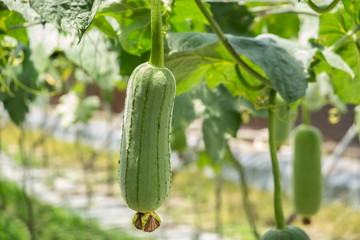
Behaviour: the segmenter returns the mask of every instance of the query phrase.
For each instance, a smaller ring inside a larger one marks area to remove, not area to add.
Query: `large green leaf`
[[[47,21],[57,23],[63,30],[68,31],[75,31],[78,35],[80,40],[82,36],[92,22],[95,15],[100,4],[102,0],[80,0],[76,1],[68,0],[60,0],[56,1],[50,0],[29,0],[30,5],[41,17]]]
[[[0,11],[0,36],[5,35],[15,38],[18,41],[26,45],[28,44],[28,36],[25,28],[13,28],[20,25],[24,23],[25,21],[20,13],[13,11],[6,10],[4,11]]]
[[[232,137],[236,136],[237,131],[241,123],[241,116],[239,112],[239,107],[238,105],[239,101],[237,97],[232,97],[227,88],[221,85],[211,90],[205,86],[201,89],[203,90],[202,101],[205,106],[205,110],[203,115],[202,132],[206,150],[212,160],[219,163],[224,156],[228,140]]]
[[[119,54],[120,60],[120,74],[124,76],[130,76],[134,69],[139,65],[149,60],[149,58],[150,52],[146,52],[140,55],[140,56],[128,54],[127,52],[122,49],[121,49]]]
[[[108,16],[115,18],[119,25],[119,40],[121,44],[123,49],[129,53],[135,55],[139,55],[150,50],[151,46],[150,18],[150,7],[146,1],[140,0],[135,1],[135,0],[123,0],[115,2],[113,1],[104,3],[99,10],[99,15]]]
[[[322,14],[320,17],[319,41],[322,45],[329,46],[333,44],[342,37],[355,26],[354,22],[348,14],[343,10],[339,10],[338,12],[332,13]],[[349,41],[353,41],[350,38]]]
[[[15,94],[11,96],[5,93],[1,93],[3,99],[1,99],[3,102],[4,106],[8,113],[12,122],[16,124],[17,125],[21,125],[21,124],[25,119],[27,112],[28,114],[29,108],[29,104],[32,99],[33,101],[33,97],[22,89],[16,88],[14,84],[11,84],[11,86],[10,90],[14,92]]]
[[[34,100],[35,96],[31,91],[36,90],[36,81],[38,77],[38,73],[30,59],[31,54],[31,50],[27,47],[21,44],[17,48],[15,54],[22,55],[24,58],[22,63],[15,66],[11,66],[8,62],[6,66],[0,66],[2,77],[8,82],[10,82],[9,89],[5,92],[1,92],[0,100],[3,101],[5,109],[7,110],[11,119],[15,124],[20,125],[24,121],[27,114],[29,110],[29,105],[32,100]]]
[[[252,36],[253,34],[251,30],[253,21],[255,17],[250,13],[245,5],[241,5],[237,2],[211,2],[211,11],[214,18],[217,22],[224,33],[237,35],[248,36]]]
[[[236,77],[233,64],[230,59],[223,58],[221,55],[225,53],[223,48],[216,43],[205,46],[204,48],[190,52],[181,52],[173,53],[168,57],[167,57],[165,62],[167,67],[174,73],[177,83],[177,94],[188,91],[195,85],[200,83],[207,75],[206,81],[211,88],[223,83],[229,88],[233,95],[244,94],[244,89]]]
[[[310,84],[307,90],[305,97],[308,107],[310,111],[318,111],[327,104],[331,104],[335,107],[342,113],[346,113],[347,109],[345,104],[340,100],[338,95],[335,94],[333,84],[332,86],[330,78],[327,73],[323,72],[323,73],[316,75],[316,82]]]
[[[276,34],[277,36],[285,38],[290,39],[298,36],[299,31],[300,23],[298,15],[290,13],[286,14],[274,14],[266,16],[263,20],[266,27],[268,33]],[[286,21],[283,20],[286,19]]]
[[[30,49],[32,50],[31,59],[35,67],[39,73],[44,73],[51,60],[50,57],[58,47],[58,40],[60,39],[60,35],[58,30],[54,24],[48,23],[45,27],[41,25],[37,25],[27,28],[27,30],[29,37],[29,41]]]
[[[168,33],[166,37],[168,45],[170,50],[170,54],[180,52],[190,52],[201,49],[207,46],[208,45],[218,42],[218,37],[214,34],[205,33],[191,32],[186,32],[182,33]]]
[[[360,1],[352,0],[342,0],[342,2],[344,6],[347,13],[351,15],[356,24],[360,24]]]
[[[172,32],[200,31],[205,31],[205,24],[208,24],[208,22],[202,13],[199,9],[194,1],[188,1],[180,0],[174,2],[174,6],[172,10],[169,15],[170,15],[168,20]],[[210,5],[204,2],[205,6],[209,11]]]
[[[118,53],[108,48],[109,43],[103,34],[97,29],[94,29],[86,35],[81,43],[75,46],[68,48],[64,49],[67,58],[74,62],[78,66],[86,73],[81,75],[78,71],[79,77],[77,80],[85,82],[88,80],[92,83],[95,83],[99,86],[104,90],[111,90],[114,86],[114,82],[120,79],[119,72],[119,66],[117,61]]]
[[[355,75],[354,79],[349,74],[342,71],[332,71],[332,82],[335,89],[335,93],[339,96],[342,101],[346,103],[356,104],[360,104],[360,96],[359,92],[360,86],[360,53],[358,48],[355,43],[351,43],[353,44],[349,44],[339,52],[339,53],[347,62],[353,71]]]
[[[170,51],[170,57],[167,62],[168,66],[173,70],[182,91],[183,89],[181,85],[185,85],[185,90],[194,83],[186,83],[190,80],[197,83],[206,75],[206,82],[211,81],[208,77],[214,77],[218,83],[230,81],[235,85],[229,90],[233,91],[237,86],[241,87],[235,77],[234,73],[229,68],[233,68],[233,64],[229,57],[219,45],[218,39],[215,34],[189,32],[185,33],[171,33],[167,35],[167,39]],[[305,72],[304,62],[297,59],[278,43],[289,41],[284,39],[280,41],[272,35],[261,35],[255,38],[243,37],[238,37],[231,35],[226,35],[229,42],[238,54],[246,56],[254,64],[258,65],[266,74],[274,87],[287,102],[292,102],[304,95],[307,85],[307,76]],[[212,70],[211,75],[206,71]],[[308,56],[313,57],[309,53]]]
[[[323,55],[327,63],[329,63],[329,65],[335,68],[343,71],[349,74],[352,78],[354,77],[354,73],[347,63],[337,54],[327,49],[322,49],[321,52]]]
[[[57,105],[56,110],[57,114],[61,117],[61,124],[66,127],[72,124],[78,123],[82,123],[86,124],[90,119],[95,111],[100,107],[100,99],[96,96],[91,96],[81,99],[73,92],[70,92],[60,98],[60,104]]]
[[[32,9],[27,1],[22,1],[6,0],[2,0],[3,3],[7,6],[9,10],[13,10],[18,12],[22,15],[25,20],[31,22],[35,20],[38,16],[38,14]]]
[[[343,102],[347,103],[360,104],[360,95],[357,90],[360,89],[360,54],[358,44],[354,38],[350,38],[338,48],[336,52],[347,64],[351,68],[353,75],[351,75],[349,70],[345,71],[339,71],[335,69],[329,69],[320,64],[319,66],[318,72],[327,72],[331,77],[335,92]],[[329,13],[321,15],[320,22],[319,41],[325,45],[332,45],[341,38],[349,31],[355,27],[355,23],[351,16],[341,9],[334,13]]]
[[[181,129],[185,129],[191,122],[195,120],[197,116],[196,115],[194,106],[193,101],[192,103],[193,97],[191,91],[189,91],[176,96],[174,106],[172,122],[172,130],[173,132],[177,131]]]
[[[215,164],[219,163],[225,153],[227,141],[236,135],[237,131],[241,124],[240,105],[239,97],[233,97],[225,86],[221,84],[211,90],[203,80],[201,83],[193,87],[188,91],[177,96],[175,100],[173,119],[172,125],[173,127],[173,131],[186,128],[191,122],[200,117],[202,118],[202,126],[203,138],[207,154]]]
[[[110,38],[112,38],[112,39],[117,37],[117,35],[116,31],[110,23],[106,18],[105,16],[101,15],[96,15],[92,23],[93,26],[97,26],[96,27]]]

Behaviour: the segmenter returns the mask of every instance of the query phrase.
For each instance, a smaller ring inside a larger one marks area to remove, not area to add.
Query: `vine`
[[[281,177],[279,165],[277,157],[277,153],[275,135],[275,120],[274,107],[276,103],[276,91],[271,89],[270,94],[269,104],[268,117],[268,121],[269,141],[269,145],[271,158],[273,175],[274,185],[274,209],[275,215],[276,225],[278,229],[283,229],[286,227],[286,223],[283,212],[282,201],[282,196]]]
[[[224,34],[217,23],[211,16],[206,9],[201,0],[195,0],[196,3],[201,11],[208,21],[211,27],[214,31],[218,37],[220,41],[225,48],[226,50],[239,66],[240,66],[251,75],[259,80],[266,86],[272,88],[272,86],[269,80],[261,75],[253,69],[245,62],[240,58],[234,49],[229,43],[226,38]]]
[[[325,6],[318,6],[311,0],[306,0],[308,6],[316,12],[322,14],[322,13],[326,13],[330,11],[336,7],[340,0],[333,0],[329,5]]]
[[[302,120],[303,124],[308,125],[310,125],[311,121],[310,123],[310,116],[309,111],[306,100],[305,99],[302,103]]]
[[[237,64],[235,64],[235,71],[238,78],[243,85],[245,87],[249,90],[253,91],[257,91],[261,90],[265,88],[265,85],[263,84],[256,85],[254,86],[249,84],[242,75],[239,68]]]

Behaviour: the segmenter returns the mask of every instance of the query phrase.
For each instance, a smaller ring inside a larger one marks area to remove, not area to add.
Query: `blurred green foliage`
[[[119,230],[115,231],[107,231],[101,230],[97,223],[91,220],[85,220],[76,215],[68,210],[51,206],[40,202],[34,198],[29,196],[14,183],[0,179],[0,240],[30,240],[32,233],[38,240],[87,240],[90,238],[93,240],[132,240],[137,238],[131,237]]]

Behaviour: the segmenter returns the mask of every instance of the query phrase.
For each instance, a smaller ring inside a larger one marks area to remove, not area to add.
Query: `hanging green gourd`
[[[309,236],[300,228],[295,226],[288,226],[282,229],[272,229],[265,234],[261,237],[261,240],[310,240]]]
[[[280,170],[277,158],[276,144],[275,131],[275,112],[276,98],[276,94],[275,90],[270,90],[269,108],[268,115],[269,144],[272,165],[274,184],[274,208],[276,224],[276,228],[270,230],[263,235],[260,240],[310,240],[309,236],[301,229],[295,226],[288,226],[286,223],[283,212],[282,203],[282,196],[281,177]]]
[[[160,0],[151,0],[151,28],[152,48],[149,62],[142,64],[135,69],[131,75],[128,83],[125,104],[121,145],[119,167],[120,188],[123,197],[129,207],[137,212],[133,219],[133,225],[137,228],[146,232],[151,232],[160,226],[161,222],[159,216],[153,211],[161,206],[167,197],[170,187],[171,174],[170,163],[170,143],[171,121],[174,102],[176,81],[173,75],[164,65],[163,54],[164,56]]]
[[[177,151],[180,153],[182,153],[187,147],[187,143],[185,130],[183,129],[179,129],[177,130],[172,132],[171,137],[171,148],[173,151]]]
[[[309,218],[318,212],[321,204],[322,196],[322,184],[321,161],[321,145],[322,139],[321,134],[318,129],[310,125],[302,124],[296,128],[294,132],[293,153],[293,199],[296,212],[304,218],[304,223],[309,223]]]
[[[277,149],[281,149],[279,148],[286,142],[289,137],[293,124],[293,122],[291,118],[291,111],[287,103],[277,94],[276,99],[276,105],[277,105],[275,117],[275,133],[276,145]]]

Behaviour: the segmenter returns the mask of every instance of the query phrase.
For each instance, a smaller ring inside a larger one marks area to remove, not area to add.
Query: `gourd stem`
[[[310,121],[309,111],[306,100],[304,100],[302,104],[302,120],[303,124],[308,125],[310,125],[311,122]]]
[[[314,2],[313,4],[312,0],[306,0],[307,3],[309,7],[315,11],[315,12],[320,13],[325,13],[330,11],[338,4],[340,0],[334,0],[327,6],[317,6]]]
[[[202,0],[195,0],[196,3],[203,14],[208,21],[211,27],[214,31],[218,37],[220,41],[225,48],[226,50],[239,66],[240,66],[251,75],[259,80],[266,86],[272,88],[272,86],[269,80],[261,75],[253,69],[245,62],[240,58],[234,49],[228,42],[225,36],[216,22],[211,16],[206,9],[201,1]]]
[[[254,91],[258,91],[265,88],[265,85],[261,83],[261,84],[254,86],[250,85],[245,79],[242,75],[237,64],[235,64],[235,71],[238,78],[244,87],[248,89],[249,90]]]
[[[164,65],[164,46],[163,42],[162,25],[162,20],[161,9],[160,0],[151,0],[151,36],[152,44],[149,63],[154,66],[157,67],[163,67]]]
[[[282,229],[286,227],[286,223],[283,212],[282,202],[281,177],[279,165],[277,157],[277,153],[275,135],[275,119],[274,108],[276,101],[276,91],[271,89],[270,96],[268,118],[269,143],[270,152],[272,165],[274,184],[274,210],[275,214],[276,226],[278,229]]]

